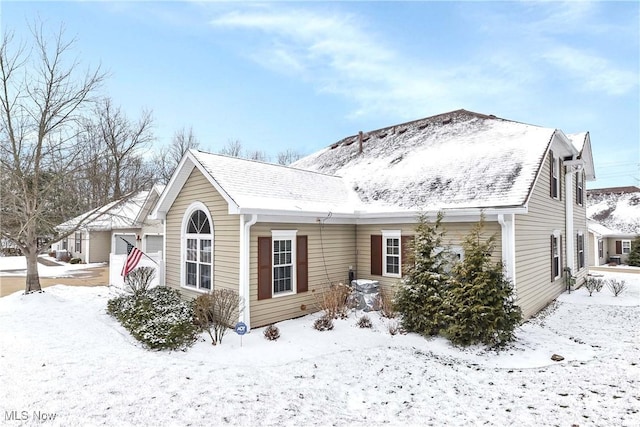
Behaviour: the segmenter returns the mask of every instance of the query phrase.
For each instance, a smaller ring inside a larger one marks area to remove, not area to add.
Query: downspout
[[[515,257],[515,214],[498,214],[498,221],[501,227],[502,258],[504,263],[507,277],[510,279],[513,285],[514,292],[517,296],[516,280]]]
[[[245,215],[240,215],[240,228],[239,269],[239,294],[240,298],[239,317],[239,321],[247,325],[247,331],[251,329],[250,322],[250,227],[256,223],[258,218],[256,214],[252,214],[248,222]]]

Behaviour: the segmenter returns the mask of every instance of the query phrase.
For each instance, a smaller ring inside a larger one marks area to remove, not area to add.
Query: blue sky
[[[267,151],[271,156],[290,148],[307,155],[346,136],[460,108],[573,133],[586,130],[591,132],[597,179],[588,188],[640,185],[640,23],[640,6],[633,2],[204,2],[0,2],[2,30],[14,30],[19,38],[27,34],[29,23],[39,16],[53,32],[63,23],[68,37],[77,37],[75,51],[83,65],[100,65],[111,74],[102,90],[135,119],[144,107],[153,111],[157,145],[168,143],[177,129],[192,126],[202,148],[216,152],[230,140],[240,140],[246,149]]]

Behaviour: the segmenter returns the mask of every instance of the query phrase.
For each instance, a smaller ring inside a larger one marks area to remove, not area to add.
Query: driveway
[[[60,277],[40,277],[41,288],[60,284],[74,286],[108,286],[109,282],[109,270],[108,266],[104,266],[64,272],[64,276]],[[2,297],[18,291],[24,290],[25,286],[25,275],[10,276],[4,275],[0,277],[0,297]]]

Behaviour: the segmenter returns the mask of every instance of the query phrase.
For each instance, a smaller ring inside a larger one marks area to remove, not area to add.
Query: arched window
[[[183,267],[182,280],[183,286],[188,288],[206,291],[212,289],[213,275],[213,227],[209,215],[207,214],[206,207],[200,203],[196,203],[187,210],[183,223]]]

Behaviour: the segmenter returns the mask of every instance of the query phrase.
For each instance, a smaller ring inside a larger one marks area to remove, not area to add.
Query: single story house
[[[110,254],[127,254],[127,242],[146,252],[157,252],[163,249],[163,227],[160,221],[149,218],[149,212],[158,200],[165,186],[156,185],[149,191],[141,191],[122,201],[113,202],[78,216],[59,225],[58,229],[62,231],[70,230],[83,221],[83,225],[67,237],[52,244],[52,250],[57,251],[63,250],[69,252],[70,256],[81,259],[85,263],[109,262]]]
[[[496,260],[503,260],[526,318],[531,316],[564,291],[563,270],[568,266],[580,282],[587,276],[585,181],[595,179],[589,133],[567,135],[560,130],[530,125],[459,109],[436,116],[349,136],[287,167],[191,150],[185,154],[152,212],[163,223],[165,238],[165,284],[180,290],[188,298],[221,286],[238,291],[245,303],[239,319],[254,328],[317,311],[317,291],[331,283],[346,282],[352,277],[377,280],[385,288],[393,288],[403,276],[403,261],[420,213],[432,218],[443,211],[447,244],[464,256],[460,243],[484,214],[487,234],[497,234]]]
[[[588,206],[587,210],[590,247],[592,249],[589,259],[589,265],[596,266],[611,263],[626,264],[631,250],[631,242],[640,235],[640,188],[633,186],[616,187],[588,190],[587,195]]]

